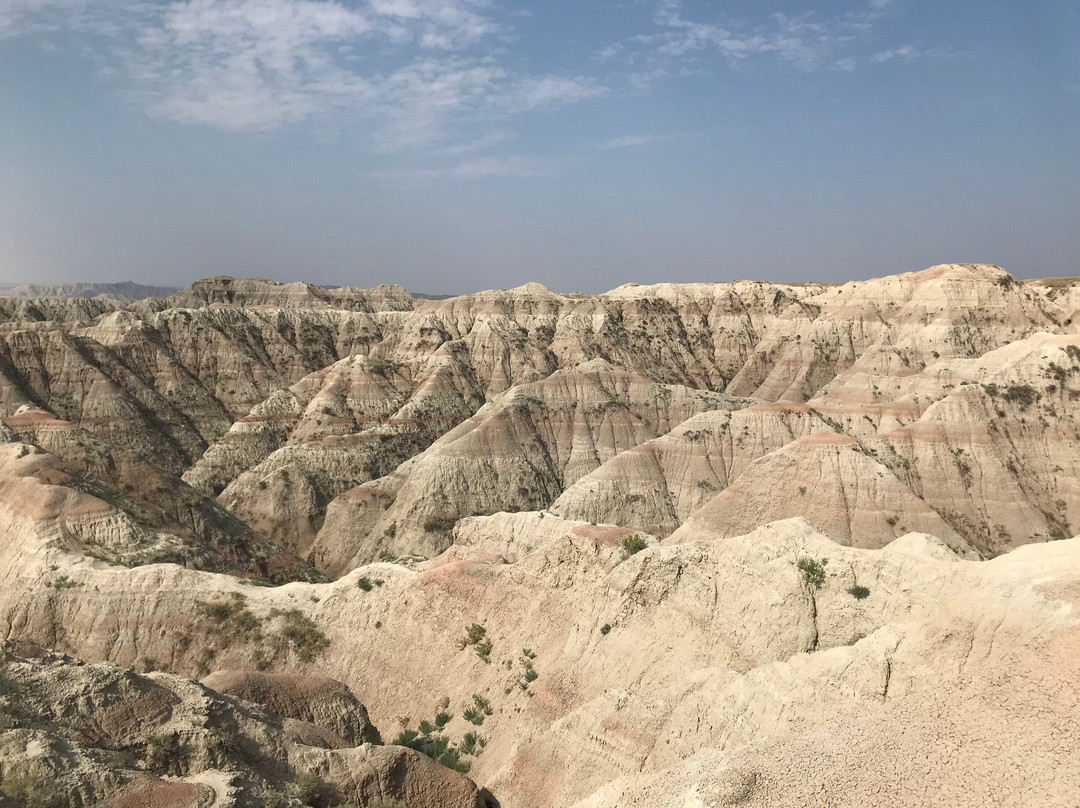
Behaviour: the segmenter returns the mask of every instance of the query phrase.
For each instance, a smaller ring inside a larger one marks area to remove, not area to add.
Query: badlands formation
[[[846,285],[760,283],[626,285],[598,296],[556,294],[537,284],[440,300],[414,298],[396,285],[364,290],[212,277],[162,299],[0,297],[0,806],[147,808],[282,806],[676,808],[739,806],[1074,806],[1080,803],[1080,349],[1080,280],[1019,281],[993,265],[952,265]]]

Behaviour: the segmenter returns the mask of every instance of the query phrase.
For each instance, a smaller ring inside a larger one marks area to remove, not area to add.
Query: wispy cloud
[[[909,61],[923,55],[914,45],[903,45],[896,48],[883,51],[873,54],[870,58],[872,62],[880,64],[895,59],[900,59],[904,61]]]
[[[524,155],[514,155],[505,157],[489,157],[463,162],[449,171],[452,176],[464,179],[477,179],[501,177],[544,177],[553,176],[557,173],[559,164],[552,160]]]
[[[710,56],[718,56],[731,67],[738,67],[756,59],[768,59],[794,70],[808,73],[821,70],[848,71],[855,70],[860,61],[872,56],[869,46],[883,20],[891,14],[892,0],[869,0],[860,8],[844,14],[828,16],[810,12],[800,14],[772,13],[757,20],[727,18],[716,20],[696,19],[685,10],[682,0],[655,0],[651,31],[606,46],[593,54],[594,60],[604,64],[625,64],[629,69],[625,75],[630,88],[649,89],[661,78],[684,72],[687,66],[704,64]],[[878,53],[904,58],[903,46]]]
[[[436,150],[436,153],[451,156],[460,156],[484,151],[512,139],[512,133],[505,130],[488,132],[465,141],[449,145]]]
[[[640,147],[647,146],[667,141],[685,139],[688,135],[680,133],[672,134],[628,134],[611,138],[600,143],[596,148],[600,151]]]
[[[78,26],[80,33],[98,35],[97,44],[128,83],[128,95],[158,117],[237,132],[269,130],[308,120],[368,131],[373,147],[383,150],[432,143],[441,138],[451,123],[470,117],[509,116],[578,103],[602,94],[605,88],[587,77],[517,74],[503,64],[501,48],[511,29],[493,16],[490,0],[370,0],[347,4],[333,0],[177,0],[165,3],[129,0],[0,0],[0,30],[10,35],[36,30]]]
[[[478,158],[460,162],[449,167],[423,168],[400,170],[384,170],[372,172],[370,176],[385,187],[406,190],[429,187],[433,182],[440,180],[478,180],[508,178],[535,178],[556,176],[564,166],[562,161],[531,155],[507,155],[503,156]]]

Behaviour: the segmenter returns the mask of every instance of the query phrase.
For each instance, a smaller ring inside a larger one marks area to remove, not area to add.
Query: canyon
[[[955,264],[846,284],[754,282],[624,285],[602,295],[559,294],[537,284],[441,299],[415,297],[396,284],[366,289],[212,276],[165,297],[0,296],[0,806],[311,806],[575,808],[849,805],[1074,806],[1080,783],[1080,279],[1019,280],[995,265]]]

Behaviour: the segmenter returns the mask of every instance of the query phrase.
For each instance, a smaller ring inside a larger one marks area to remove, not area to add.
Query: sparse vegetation
[[[540,676],[535,669],[533,663],[536,655],[531,649],[525,648],[519,658],[519,663],[522,669],[522,676],[517,683],[522,690],[527,690],[530,684]]]
[[[288,647],[302,662],[311,662],[329,646],[329,640],[313,621],[298,609],[272,609],[269,615],[271,619],[277,619],[281,625],[275,638],[280,647]]]
[[[863,600],[870,596],[870,589],[864,585],[855,584],[847,590],[849,594],[857,600]]]
[[[479,694],[473,694],[473,704],[466,706],[462,713],[462,717],[477,726],[482,725],[487,717],[493,714],[493,709],[489,701]]]
[[[200,624],[209,643],[201,649],[197,661],[200,672],[208,672],[211,663],[218,653],[240,642],[256,646],[251,653],[251,660],[260,671],[268,668],[273,661],[290,652],[303,662],[311,662],[329,646],[329,640],[313,621],[298,609],[272,609],[265,618],[257,616],[247,606],[246,597],[239,593],[233,593],[228,597],[215,601],[196,601],[196,612],[206,619]],[[178,637],[178,649],[185,650],[190,646],[192,639],[190,632],[182,632]]]
[[[612,627],[609,623],[605,623],[600,629],[600,633],[603,635],[607,635],[611,631]]]
[[[825,567],[828,563],[828,559],[824,558],[819,561],[811,557],[800,557],[796,563],[797,568],[801,571],[807,583],[819,590],[825,581]]]
[[[474,623],[467,627],[465,636],[459,639],[458,644],[460,649],[464,649],[468,647],[473,647],[477,655],[485,662],[490,662],[490,654],[493,648],[493,643],[486,636],[486,628],[480,624]]]
[[[356,586],[360,589],[366,592],[372,590],[373,586],[371,579],[366,576],[361,576],[357,581]]]
[[[425,532],[449,532],[456,525],[458,518],[451,515],[434,515],[427,518],[423,524],[423,528]]]
[[[72,579],[66,575],[61,575],[50,581],[45,583],[45,586],[58,590],[62,590],[74,588],[81,586],[81,583]]]
[[[315,806],[319,805],[323,795],[324,786],[321,780],[317,775],[307,772],[303,772],[296,775],[293,781],[287,786],[286,793],[290,798],[297,800],[305,806]]]
[[[633,534],[625,537],[622,541],[622,547],[625,559],[647,548],[648,544],[644,538],[637,534]]]
[[[449,699],[444,697],[439,703],[438,711],[432,720],[421,720],[415,729],[410,728],[410,718],[404,717],[399,718],[400,732],[392,741],[393,745],[405,746],[420,752],[435,760],[441,764],[458,772],[467,773],[472,765],[463,758],[480,755],[486,742],[476,732],[466,732],[460,744],[454,745],[444,733],[453,718],[447,711]],[[483,718],[493,713],[489,703],[482,696],[473,695],[473,703],[462,715],[472,713],[481,717],[475,724],[483,724]]]

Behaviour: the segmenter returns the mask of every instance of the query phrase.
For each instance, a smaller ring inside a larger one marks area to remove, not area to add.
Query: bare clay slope
[[[397,741],[469,770],[507,808],[554,806],[1069,805],[1078,791],[1080,537],[1080,419],[1080,300],[1071,281],[1020,283],[995,266],[947,265],[920,272],[836,286],[756,283],[624,286],[602,296],[558,295],[536,284],[436,301],[414,299],[395,286],[369,290],[212,278],[162,301],[0,300],[0,633],[95,663],[168,670],[121,686],[202,694],[196,725],[165,724],[193,740],[183,772],[121,765],[63,727],[0,729],[0,773],[56,771],[79,793],[124,796],[124,788],[181,789],[176,804],[258,805],[230,786],[259,773],[258,787],[281,792],[301,764],[315,768],[342,801],[364,805],[387,790],[397,753],[356,761],[355,739]],[[233,702],[176,676],[193,678],[276,712],[278,719],[234,719],[260,764],[203,743]],[[27,682],[52,676],[111,683],[121,669],[92,668],[26,660],[13,662]],[[423,757],[407,757],[420,805],[449,774]],[[147,713],[135,735],[104,750],[141,752],[162,721]],[[94,696],[81,703],[99,724],[112,709]],[[483,798],[468,781],[453,780],[466,801]],[[250,577],[294,582],[268,588]]]

